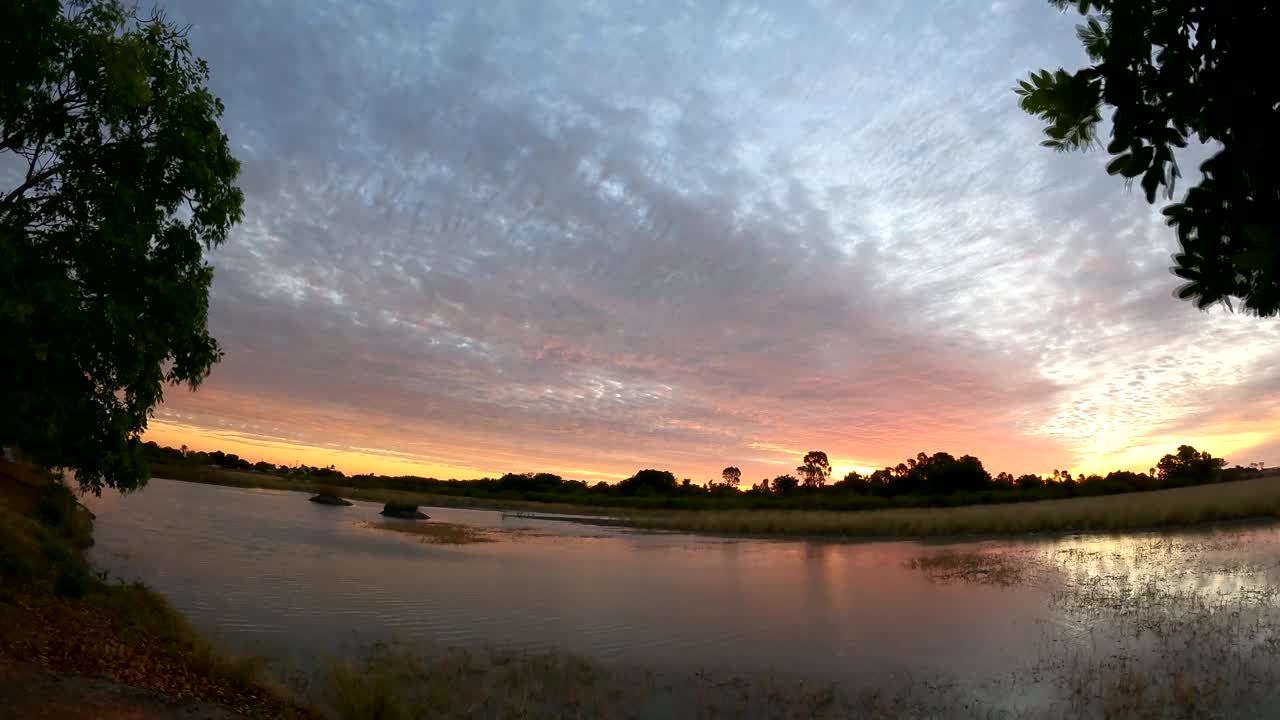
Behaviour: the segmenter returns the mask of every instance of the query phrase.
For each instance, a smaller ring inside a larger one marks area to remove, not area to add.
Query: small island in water
[[[309,498],[310,502],[324,505],[337,506],[352,506],[353,503],[338,496],[336,489],[328,488],[320,488],[315,495]]]
[[[413,504],[389,502],[384,504],[384,507],[380,514],[386,517],[401,519],[418,520],[426,520],[430,517],[418,510],[418,505]]]

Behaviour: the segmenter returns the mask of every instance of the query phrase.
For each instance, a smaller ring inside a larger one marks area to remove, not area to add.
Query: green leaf
[[[1128,164],[1132,158],[1132,154],[1125,153],[1112,159],[1106,166],[1106,172],[1110,175],[1115,175],[1123,173],[1128,168]]]
[[[6,320],[0,363],[7,373],[0,391],[0,439],[18,446],[38,464],[72,467],[82,488],[136,488],[146,471],[132,444],[161,396],[165,378],[195,386],[220,357],[207,323],[211,274],[203,263],[203,249],[219,245],[243,213],[243,196],[235,181],[240,168],[219,125],[223,105],[207,90],[208,66],[192,56],[183,29],[157,16],[142,16],[115,0],[24,0],[0,3],[0,46],[5,49],[0,87],[0,134],[8,139],[0,151],[0,166],[18,157],[40,156],[46,182],[0,195],[0,273],[5,307],[29,308],[32,317],[57,319],[38,328]]]
[[[1157,168],[1152,168],[1145,173],[1141,182],[1148,203],[1154,203],[1157,191],[1163,179],[1163,173]]]

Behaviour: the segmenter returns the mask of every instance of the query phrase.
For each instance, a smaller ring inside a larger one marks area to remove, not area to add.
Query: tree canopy
[[[825,452],[821,451],[810,451],[804,457],[801,465],[796,468],[805,487],[822,487],[831,471],[829,460]]]
[[[1171,200],[1181,172],[1174,153],[1193,137],[1212,146],[1215,153],[1201,165],[1202,178],[1181,200],[1162,209],[1182,245],[1171,271],[1186,282],[1176,291],[1179,298],[1193,301],[1200,308],[1237,299],[1244,310],[1265,316],[1280,314],[1280,136],[1280,86],[1272,78],[1274,37],[1280,29],[1280,4],[1264,2],[1223,2],[1216,0],[1048,0],[1058,8],[1074,7],[1087,19],[1076,32],[1093,64],[1070,73],[1064,69],[1034,73],[1016,87],[1022,109],[1047,121],[1045,145],[1061,151],[1094,147],[1104,106],[1113,109],[1108,173],[1139,182],[1150,204],[1161,190]]]
[[[619,491],[626,495],[645,494],[658,494],[674,490],[678,486],[674,474],[668,471],[661,471],[653,469],[645,469],[618,483]]]
[[[1187,445],[1180,445],[1176,453],[1165,455],[1157,464],[1159,480],[1172,484],[1190,484],[1204,481],[1215,476],[1225,465],[1225,459],[1213,457],[1208,451],[1197,451],[1194,447]]]
[[[13,0],[0,4],[0,339],[0,365],[6,373],[1,391],[0,444],[16,446],[41,465],[73,468],[82,487],[98,492],[105,486],[127,490],[138,486],[148,476],[137,440],[167,384],[185,384],[195,389],[221,355],[207,328],[208,293],[213,274],[203,252],[221,243],[242,215],[243,197],[235,182],[239,167],[218,124],[224,105],[207,90],[208,67],[192,55],[184,32],[157,14],[142,17],[115,0]]]

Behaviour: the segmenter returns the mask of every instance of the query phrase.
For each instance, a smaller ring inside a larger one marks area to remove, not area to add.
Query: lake
[[[851,543],[716,538],[623,530],[554,520],[510,517],[495,511],[423,508],[435,520],[493,529],[494,543],[427,545],[412,535],[371,528],[381,505],[358,502],[346,508],[310,504],[305,494],[154,480],[143,490],[127,497],[109,493],[86,501],[97,516],[92,562],[116,578],[145,581],[210,635],[301,669],[391,638],[403,644],[562,651],[604,662],[659,669],[668,675],[703,672],[727,677],[782,673],[852,687],[920,677],[1007,712],[1063,706],[1081,682],[1104,703],[1109,676],[1082,677],[1089,665],[1191,678],[1232,667],[1236,675],[1275,683],[1280,534],[1274,526],[1228,528],[1205,532],[1055,537],[940,545],[909,542]],[[1242,687],[1231,703],[1275,701],[1274,691]],[[1198,637],[1201,647],[1177,649]]]

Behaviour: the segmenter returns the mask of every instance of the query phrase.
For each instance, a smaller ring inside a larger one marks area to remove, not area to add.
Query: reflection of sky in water
[[[238,638],[278,637],[283,647],[333,650],[334,639],[396,637],[411,641],[564,649],[592,656],[665,666],[740,671],[779,669],[835,679],[925,668],[938,672],[1007,666],[1024,656],[1046,593],[1041,587],[998,588],[968,584],[937,584],[905,565],[920,549],[910,543],[846,544],[730,540],[632,532],[594,526],[508,517],[490,511],[426,508],[433,520],[499,527],[537,527],[548,535],[457,547],[425,545],[410,536],[361,527],[361,521],[377,520],[377,506],[361,502],[350,508],[316,507],[296,493],[262,493],[158,480],[140,494],[94,502],[99,515],[94,561],[125,577],[139,577],[166,594],[199,625]]]
[[[675,672],[753,673],[774,670],[834,681],[876,683],[875,678],[942,677],[966,684],[990,704],[1009,700],[1041,706],[1054,689],[1026,679],[1033,662],[1063,671],[1058,659],[1084,653],[1157,657],[1168,651],[1151,637],[1131,633],[1133,624],[1159,621],[1175,636],[1196,613],[1236,610],[1257,629],[1246,635],[1237,626],[1222,626],[1239,646],[1265,644],[1276,621],[1274,588],[1280,585],[1280,531],[1260,527],[1193,533],[1017,539],[939,546],[903,542],[862,544],[724,539],[649,533],[460,509],[426,508],[432,520],[502,528],[534,528],[539,534],[503,535],[499,542],[461,546],[423,545],[415,537],[362,526],[379,519],[373,503],[337,508],[314,506],[298,493],[253,491],[156,480],[141,494],[90,499],[98,517],[93,561],[118,576],[142,579],[166,595],[199,626],[232,643],[300,665],[373,641],[394,638],[427,646],[476,645],[559,650]],[[999,557],[1027,568],[1012,586],[969,580],[943,582],[907,565],[913,557],[946,552]]]
[[[1274,527],[1250,527],[1175,534],[1146,533],[1132,536],[1097,536],[1066,539],[1048,542],[1039,553],[1046,563],[1059,565],[1068,582],[1083,584],[1100,579],[1116,587],[1139,588],[1148,583],[1155,583],[1168,592],[1196,592],[1206,596],[1268,592],[1280,582],[1280,535]]]

